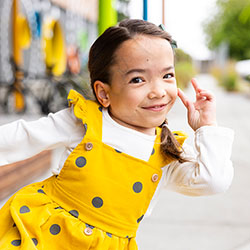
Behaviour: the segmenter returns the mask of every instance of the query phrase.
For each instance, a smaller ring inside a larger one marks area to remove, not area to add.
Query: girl
[[[76,249],[127,250],[137,249],[135,238],[137,229],[147,210],[150,212],[155,202],[160,189],[164,185],[168,188],[187,195],[207,195],[225,191],[231,183],[233,175],[232,165],[230,160],[233,132],[229,129],[216,126],[215,101],[212,94],[199,88],[196,82],[191,80],[196,93],[196,101],[192,104],[176,86],[174,66],[174,54],[171,46],[172,42],[170,35],[153,24],[142,20],[124,20],[118,26],[107,29],[92,45],[89,55],[89,68],[92,88],[97,101],[86,100],[79,94],[72,90],[68,97],[70,108],[33,122],[19,121],[0,127],[0,166],[29,157],[45,149],[52,149],[63,145],[65,149],[58,171],[51,177],[43,182],[30,185],[17,192],[5,205],[0,212],[0,249]],[[188,121],[195,133],[196,155],[189,153],[186,146],[181,147],[186,137],[182,132],[169,132],[166,121],[166,116],[175,102],[178,95],[188,111]]]

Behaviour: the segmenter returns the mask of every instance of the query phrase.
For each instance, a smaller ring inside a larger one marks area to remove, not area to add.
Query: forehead
[[[138,35],[133,38],[122,43],[120,47],[117,50],[115,54],[115,65],[122,67],[135,67],[141,66],[137,64],[147,67],[150,63],[155,64],[155,63],[164,64],[164,66],[168,66],[173,65],[174,56],[172,48],[169,42],[165,39],[157,37],[145,35]]]

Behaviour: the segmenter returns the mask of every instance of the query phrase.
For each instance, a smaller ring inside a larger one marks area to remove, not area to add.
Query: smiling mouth
[[[146,110],[158,112],[164,110],[165,108],[170,102],[166,104],[163,104],[155,105],[144,107],[143,108],[143,109],[147,109]]]

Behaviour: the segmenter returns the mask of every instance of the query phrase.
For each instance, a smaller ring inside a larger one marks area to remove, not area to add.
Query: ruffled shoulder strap
[[[87,111],[86,106],[86,99],[80,94],[76,91],[72,89],[69,93],[67,98],[69,107],[72,107],[70,106],[74,105],[74,113],[77,118],[82,120],[84,123],[86,120],[86,115]]]
[[[99,136],[101,139],[102,123],[102,110],[99,104],[95,101],[90,100],[86,100],[81,94],[74,90],[70,90],[68,97],[68,102],[69,106],[73,105],[74,111],[75,116],[83,122],[86,132],[86,134]]]
[[[162,154],[160,146],[161,146],[161,141],[160,136],[162,128],[158,127],[157,126],[156,131],[157,135],[153,150],[149,161],[151,164],[160,166],[162,168],[174,160],[171,158],[169,158]],[[172,132],[174,136],[181,146],[182,146],[184,142],[187,138],[188,137],[187,134],[181,131],[172,131]]]
[[[173,134],[175,138],[179,143],[181,146],[182,146],[184,142],[188,137],[188,136],[185,132],[181,131],[172,131]]]

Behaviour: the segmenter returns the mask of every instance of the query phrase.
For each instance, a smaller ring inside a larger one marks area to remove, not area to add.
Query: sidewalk
[[[202,87],[212,90],[215,94],[217,98],[217,107],[218,121],[219,125],[229,127],[235,129],[235,139],[232,158],[235,168],[235,177],[231,188],[224,194],[206,197],[189,197],[164,190],[161,194],[159,202],[155,208],[151,217],[144,219],[141,223],[137,236],[138,245],[140,250],[250,250],[250,159],[246,157],[250,154],[250,98],[247,98],[240,94],[231,93],[227,93],[215,86],[215,81],[209,75],[201,75],[196,78]],[[192,130],[188,126],[186,120],[186,112],[184,106],[178,101],[168,117],[170,126],[172,129],[185,131],[189,134],[188,143],[192,144],[193,134]],[[54,159],[53,164],[54,166],[61,150],[54,152]],[[193,92],[190,88],[186,93],[193,98]],[[40,180],[51,174],[47,173]],[[0,118],[0,124],[5,122]]]

